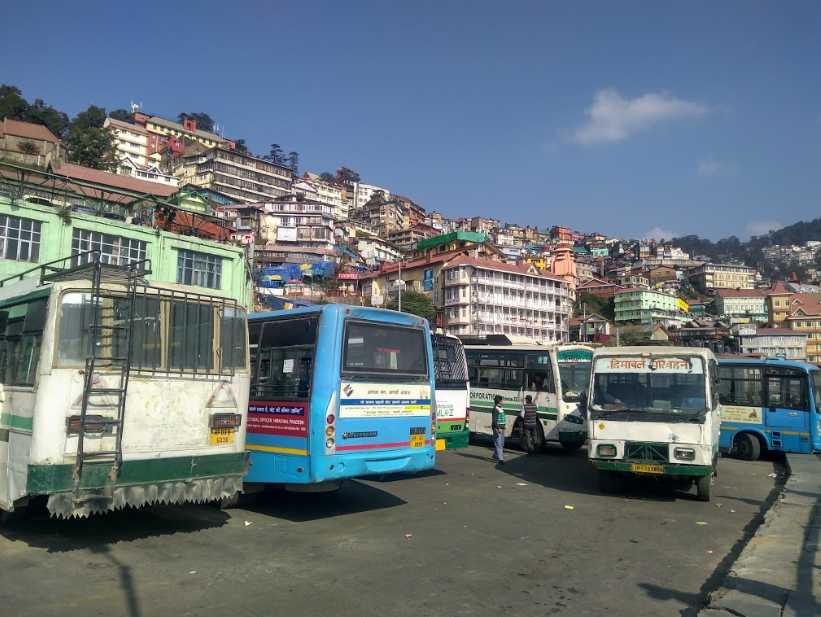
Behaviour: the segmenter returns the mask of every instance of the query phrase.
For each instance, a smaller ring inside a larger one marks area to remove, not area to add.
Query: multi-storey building
[[[442,324],[447,333],[457,335],[484,335],[496,333],[523,336],[538,342],[565,342],[569,340],[569,325],[571,302],[567,283],[561,279],[541,274],[532,266],[507,264],[489,260],[477,259],[462,255],[451,260],[443,267],[442,278],[443,297]]]
[[[433,237],[439,233],[437,230],[422,223],[417,224],[389,233],[387,237],[388,241],[399,248],[404,252],[414,252],[419,241]]]
[[[374,200],[359,209],[352,214],[353,218],[366,224],[384,238],[386,238],[394,232],[402,229],[408,227],[408,223],[407,212],[404,206],[398,201],[382,201]]]
[[[631,322],[645,324],[654,324],[670,325],[679,324],[687,321],[685,305],[675,296],[653,290],[640,288],[630,288],[617,293],[614,297],[615,311],[615,322],[620,323]]]
[[[371,185],[359,182],[354,182],[351,187],[350,210],[357,210],[361,208],[370,201],[374,194],[378,192],[382,193],[385,200],[390,199],[391,194],[388,189],[374,185]]]
[[[155,153],[161,153],[168,147],[176,154],[183,152],[189,145],[198,144],[204,148],[220,147],[229,150],[235,150],[236,144],[232,140],[226,139],[215,133],[198,128],[196,120],[192,118],[184,118],[183,123],[176,122],[157,116],[152,116],[138,111],[133,114],[134,124],[141,126],[147,131],[147,154],[152,157]]]
[[[211,188],[242,202],[249,203],[263,202],[278,199],[292,193],[293,171],[287,167],[264,160],[247,153],[220,147],[205,149],[198,145],[187,147],[181,156],[173,158],[171,162],[175,174],[183,184],[191,184],[198,187]]]
[[[278,245],[330,249],[334,248],[334,223],[333,208],[329,205],[313,200],[306,200],[294,195],[287,195],[275,201],[265,203],[260,233],[267,241],[275,241]]]
[[[731,319],[746,318],[753,322],[762,323],[768,321],[767,301],[767,290],[741,290],[719,289],[715,293],[714,307],[716,314],[722,317]]]
[[[787,328],[742,328],[738,330],[739,352],[746,354],[759,354],[765,356],[779,356],[787,359],[805,361],[807,357],[807,344],[808,334]]]
[[[792,293],[779,283],[768,293],[767,300],[770,325],[777,326],[783,326],[797,332],[807,333],[806,353],[808,362],[821,364],[821,294],[803,293]]]
[[[703,292],[714,289],[754,289],[758,272],[753,268],[736,264],[725,264],[705,263],[689,271],[688,276],[694,286]]]
[[[157,148],[149,152],[149,132],[144,126],[118,120],[109,117],[105,119],[103,127],[107,129],[111,135],[115,158],[118,162],[128,159],[139,166],[146,167],[159,164],[162,156]]]
[[[334,182],[326,182],[317,174],[310,172],[305,172],[302,179],[294,185],[295,192],[298,192],[298,185],[304,184],[310,187],[315,195],[312,198],[329,205],[334,209],[334,216],[337,221],[347,221],[349,214],[348,202],[344,197],[346,192],[342,186]]]

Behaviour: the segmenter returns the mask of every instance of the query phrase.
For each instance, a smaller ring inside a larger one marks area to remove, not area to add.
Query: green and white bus
[[[564,437],[560,437],[560,441],[567,447],[571,447],[571,443],[580,448],[587,436],[584,406],[582,399],[586,399],[589,388],[594,347],[585,344],[571,343],[557,346],[557,361],[559,369],[561,396],[559,403],[561,417],[565,418],[567,424]]]
[[[533,344],[509,344],[478,345],[470,344],[465,346],[469,372],[470,390],[470,405],[469,426],[472,434],[491,435],[491,419],[494,396],[501,395],[504,400],[503,405],[507,413],[506,436],[517,438],[521,436],[521,415],[524,398],[531,395],[538,409],[540,432],[537,440],[542,444],[549,441],[561,443],[565,448],[575,449],[584,443],[586,436],[585,421],[576,401],[573,405],[562,405],[562,385],[560,377],[560,367],[557,360],[559,347]]]

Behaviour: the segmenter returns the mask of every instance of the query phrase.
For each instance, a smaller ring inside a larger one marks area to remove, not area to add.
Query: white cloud
[[[649,240],[653,239],[656,240],[660,240],[664,239],[669,240],[673,238],[678,236],[678,234],[671,230],[663,228],[659,226],[656,226],[649,230],[643,235],[643,239]]]
[[[752,221],[745,226],[745,230],[749,236],[757,236],[766,235],[768,232],[780,229],[785,226],[781,222],[772,220],[766,221]]]
[[[708,177],[731,174],[736,170],[735,164],[730,162],[718,160],[711,156],[699,161],[696,167],[696,172],[699,176]]]
[[[699,103],[676,98],[666,93],[648,93],[633,99],[626,99],[614,89],[605,89],[596,92],[592,105],[585,111],[588,117],[586,123],[574,132],[571,139],[578,144],[587,145],[598,143],[622,141],[635,134],[661,122],[689,118],[697,118],[706,115],[709,111],[706,106]]]

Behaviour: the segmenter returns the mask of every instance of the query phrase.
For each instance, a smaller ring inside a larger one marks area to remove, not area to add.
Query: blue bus
[[[821,450],[821,370],[813,364],[776,358],[758,359],[738,359],[722,359],[719,364],[720,389],[719,393],[722,411],[720,446],[722,450],[745,460],[757,460],[765,450],[805,453]]]
[[[431,340],[427,321],[412,315],[379,309],[330,304],[249,315],[249,340],[252,370],[249,401],[246,447],[250,454],[250,468],[244,482],[249,490],[255,484],[270,484],[317,489],[338,487],[341,480],[360,476],[425,470],[434,466],[436,420]]]

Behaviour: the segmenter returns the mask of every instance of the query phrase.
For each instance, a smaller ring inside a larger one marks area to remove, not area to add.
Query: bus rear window
[[[378,324],[359,322],[347,322],[343,353],[343,369],[344,373],[383,375],[410,375],[423,377],[427,376],[427,365],[425,335],[421,329],[384,324]]]

